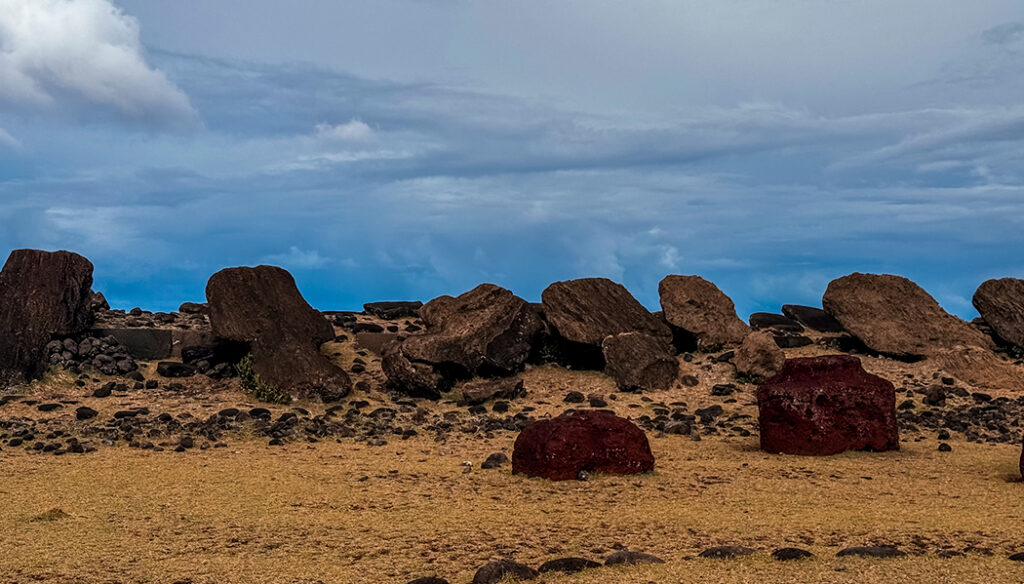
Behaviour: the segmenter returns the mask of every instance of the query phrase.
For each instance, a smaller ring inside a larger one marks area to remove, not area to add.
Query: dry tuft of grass
[[[71,516],[59,508],[54,508],[33,517],[28,521],[33,522],[45,522],[58,521],[64,519],[70,519]]]

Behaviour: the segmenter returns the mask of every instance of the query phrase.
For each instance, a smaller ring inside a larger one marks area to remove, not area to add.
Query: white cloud
[[[16,149],[21,147],[20,142],[10,134],[2,128],[0,128],[0,145],[5,145]]]
[[[347,123],[334,125],[323,123],[318,124],[315,128],[315,137],[322,140],[331,141],[356,142],[364,142],[374,138],[374,133],[370,126],[358,119],[353,119]]]
[[[82,103],[111,109],[124,118],[145,123],[162,123],[194,119],[195,114],[186,95],[157,70],[147,64],[140,40],[138,23],[106,0],[0,0],[0,102],[18,108],[26,107],[53,111],[75,106]]]
[[[321,256],[316,250],[303,250],[296,246],[291,246],[288,252],[264,256],[260,261],[267,264],[277,265],[288,268],[303,269],[314,269],[326,266],[330,260]]]

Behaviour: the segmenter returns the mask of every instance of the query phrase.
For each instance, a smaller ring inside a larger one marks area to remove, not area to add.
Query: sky
[[[235,0],[0,0],[0,251],[26,247],[77,251],[95,263],[95,285],[115,308],[175,309],[183,301],[202,301],[208,276],[224,267],[270,263],[289,269],[309,302],[320,309],[356,309],[369,300],[427,299],[493,281],[534,302],[553,281],[600,275],[622,283],[648,308],[658,309],[657,284],[667,274],[702,274],[734,299],[741,317],[793,303],[818,305],[829,280],[855,271],[901,274],[924,286],[949,312],[973,318],[970,296],[985,278],[1024,275],[1024,4],[1017,0],[832,0],[633,0],[247,0],[243,11]]]

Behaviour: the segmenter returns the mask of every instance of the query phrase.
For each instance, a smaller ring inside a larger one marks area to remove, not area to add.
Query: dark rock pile
[[[49,363],[73,372],[94,371],[111,376],[128,374],[138,369],[136,362],[126,349],[111,335],[101,337],[88,333],[49,342],[45,347]]]
[[[154,328],[204,329],[209,327],[207,304],[183,303],[177,312],[154,312],[136,308],[130,310],[114,309],[102,309],[95,311],[93,329]]]
[[[533,344],[543,325],[537,312],[527,303],[507,290],[491,284],[484,284],[456,298],[435,299],[420,309],[428,328],[424,333],[410,336],[403,341],[391,343],[384,350],[382,366],[392,388],[407,395],[437,399],[458,381],[476,377],[508,376],[522,369],[529,357]]]

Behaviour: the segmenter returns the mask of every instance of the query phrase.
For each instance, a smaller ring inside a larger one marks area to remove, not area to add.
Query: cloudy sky
[[[899,273],[918,281],[952,312],[971,317],[970,296],[984,278],[1024,274],[1024,5],[1018,0],[832,0],[560,0],[246,0],[243,10],[235,0],[0,0],[0,248],[72,249],[95,263],[97,285],[117,308],[173,309],[184,300],[202,300],[207,277],[221,267],[273,263],[291,270],[309,301],[321,309],[355,308],[365,301],[456,294],[489,280],[534,301],[551,281],[601,275],[624,283],[646,305],[657,308],[657,283],[666,273],[702,274],[734,298],[741,316],[787,303],[818,303],[829,280],[853,271]]]

